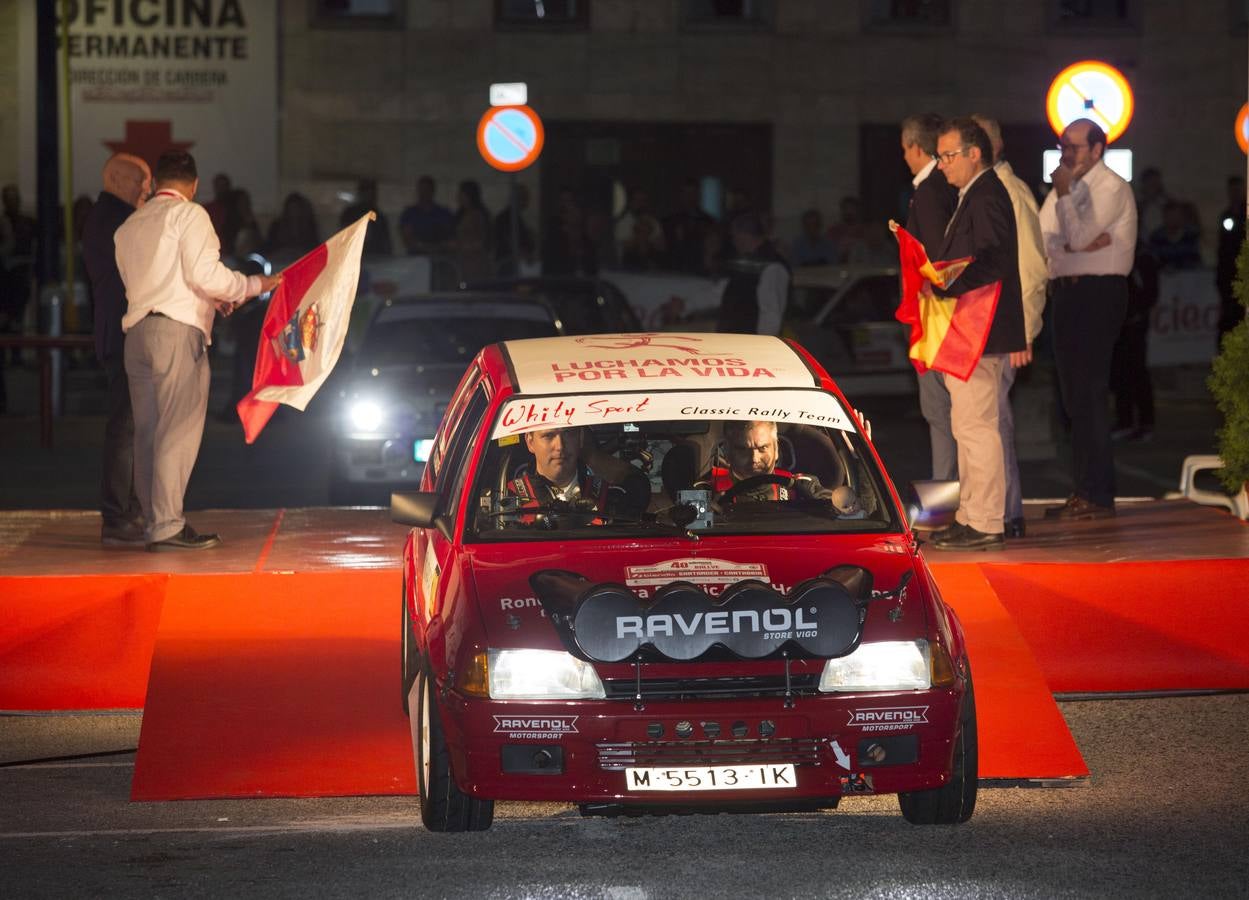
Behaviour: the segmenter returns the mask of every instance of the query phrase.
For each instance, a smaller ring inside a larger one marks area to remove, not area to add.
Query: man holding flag
[[[283,276],[245,276],[226,268],[220,261],[220,244],[206,209],[194,201],[199,181],[195,159],[184,151],[168,151],[159,158],[154,171],[156,194],[117,229],[114,239],[116,265],[126,292],[127,308],[120,324],[125,335],[124,360],[134,418],[134,484],[146,523],[146,550],[155,552],[208,549],[221,543],[217,534],[197,534],[183,516],[183,497],[201,445],[211,375],[207,353],[215,311],[228,315],[240,302],[277,287]]]
[[[985,131],[969,117],[949,120],[938,138],[936,160],[949,183],[959,191],[958,203],[936,257],[949,263],[930,264],[920,248],[916,259],[913,239],[902,243],[904,292],[898,319],[912,322],[912,359],[920,371],[933,368],[952,376],[945,379],[951,401],[951,425],[958,448],[960,503],[954,524],[933,534],[935,548],[954,550],[991,550],[1004,548],[1005,471],[998,417],[1003,367],[1028,363],[1018,263],[1016,225],[1009,195],[992,168],[993,152]],[[916,280],[917,271],[932,283],[930,288]]]

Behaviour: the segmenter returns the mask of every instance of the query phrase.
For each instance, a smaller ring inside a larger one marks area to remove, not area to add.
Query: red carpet
[[[395,571],[346,570],[333,572],[172,577],[160,623],[132,788],[132,800],[270,796],[327,796],[412,793],[415,789],[407,719],[402,715],[398,684],[399,577]]]
[[[1205,560],[1092,564],[1019,564],[982,566],[985,574],[1030,646],[1053,692],[1126,692],[1249,688],[1249,558]]]
[[[980,750],[980,777],[986,779],[1027,779],[1087,776],[1089,771],[1053,699],[1046,681],[1022,635],[977,564],[938,564],[931,567],[945,601],[956,610],[967,636],[976,693]]]
[[[0,632],[0,709],[10,711],[142,708],[147,690],[150,661],[168,575],[41,576],[0,578],[3,616]]]

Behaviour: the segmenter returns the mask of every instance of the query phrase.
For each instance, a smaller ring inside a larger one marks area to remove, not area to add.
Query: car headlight
[[[528,699],[601,699],[606,696],[602,683],[592,666],[563,651],[528,649],[489,649],[487,657],[487,672],[488,696],[493,699],[515,700]]]
[[[349,420],[356,431],[369,432],[378,431],[384,419],[384,414],[380,405],[373,401],[367,400],[353,402],[349,410]]]
[[[872,642],[862,644],[852,653],[844,657],[827,660],[817,689],[823,692],[909,690],[930,688],[931,684],[931,653],[928,640]]]

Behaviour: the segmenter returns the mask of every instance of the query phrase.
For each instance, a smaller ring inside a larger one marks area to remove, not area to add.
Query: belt
[[[1108,274],[1077,274],[1079,275],[1060,276],[1050,279],[1051,283],[1064,287],[1076,285],[1082,281],[1086,282],[1095,280],[1106,279],[1123,279],[1127,276]]]

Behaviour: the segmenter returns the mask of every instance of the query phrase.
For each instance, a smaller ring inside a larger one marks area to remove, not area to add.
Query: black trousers
[[[1154,425],[1154,395],[1151,377],[1147,367],[1147,345],[1150,321],[1146,315],[1136,314],[1125,322],[1114,349],[1111,376],[1111,385],[1115,400],[1115,428],[1142,427],[1152,429]]]
[[[1121,330],[1127,307],[1127,282],[1125,276],[1102,275],[1059,278],[1050,282],[1050,301],[1053,307],[1053,347],[1062,401],[1071,425],[1073,492],[1091,502],[1106,506],[1113,505],[1115,482],[1108,406],[1110,370],[1114,347]]]
[[[134,424],[128,383],[123,356],[119,354],[102,360],[107,380],[107,417],[104,436],[102,465],[101,502],[100,508],[104,527],[116,527],[126,522],[142,520],[142,514],[134,483]]]

